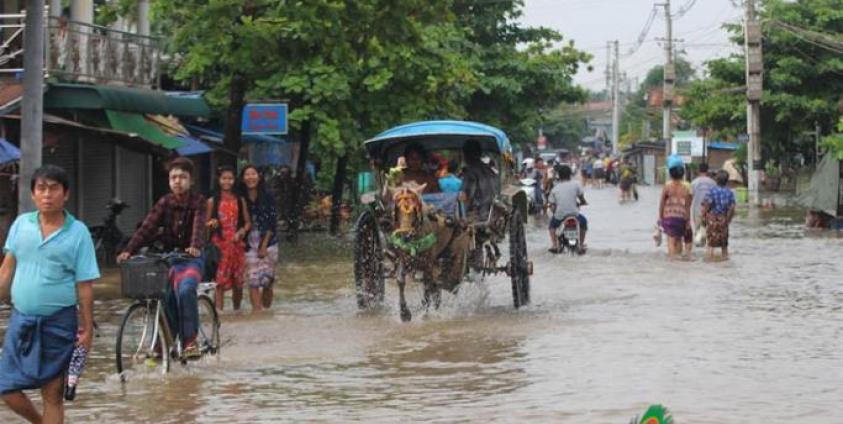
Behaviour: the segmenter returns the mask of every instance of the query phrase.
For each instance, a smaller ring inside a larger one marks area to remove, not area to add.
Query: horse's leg
[[[424,270],[424,304],[426,308],[429,308],[432,304],[434,308],[438,309],[441,303],[441,290],[439,286],[434,280],[432,270]]]
[[[411,320],[412,316],[406,302],[405,295],[406,276],[406,272],[402,267],[398,276],[399,295],[400,301],[400,314],[402,322],[408,322]]]

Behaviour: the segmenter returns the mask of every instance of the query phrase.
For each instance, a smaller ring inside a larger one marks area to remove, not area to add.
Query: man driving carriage
[[[479,141],[475,139],[469,139],[463,147],[463,156],[466,163],[462,176],[467,215],[468,219],[475,221],[487,221],[497,189],[497,176],[490,166],[482,162],[482,149]]]
[[[434,175],[424,167],[428,162],[428,154],[420,145],[413,143],[408,145],[404,151],[404,156],[406,163],[406,167],[403,171],[402,183],[413,182],[419,185],[425,185],[424,193],[434,193],[439,192],[438,182]]]

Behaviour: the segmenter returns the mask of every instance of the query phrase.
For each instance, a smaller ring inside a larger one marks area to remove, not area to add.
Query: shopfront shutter
[[[70,195],[66,207],[73,215],[78,216],[78,204],[77,197],[78,193],[77,174],[78,170],[77,157],[77,143],[75,139],[70,137],[62,137],[58,143],[52,146],[44,148],[42,158],[42,163],[54,165],[61,167],[67,172],[70,184]]]
[[[81,147],[82,157],[80,165],[81,183],[83,187],[81,194],[82,198],[80,218],[88,225],[100,225],[108,213],[106,206],[114,194],[114,174],[113,170],[115,145],[90,139],[81,140]]]
[[[117,170],[118,192],[118,197],[130,206],[122,213],[118,220],[118,226],[124,234],[129,235],[134,232],[138,223],[142,221],[150,207],[149,190],[149,176],[148,155],[118,147],[118,166]]]

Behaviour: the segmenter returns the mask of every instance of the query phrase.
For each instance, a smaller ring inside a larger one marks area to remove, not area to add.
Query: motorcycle
[[[535,215],[542,211],[543,203],[543,198],[540,187],[538,186],[538,182],[532,178],[522,178],[520,180],[521,190],[525,193],[528,200],[528,213],[531,215]]]
[[[128,241],[128,239],[117,226],[116,219],[129,205],[119,199],[114,198],[105,207],[109,211],[108,215],[104,218],[102,225],[90,226],[89,229],[94,245],[98,263],[103,264],[113,264],[119,251],[123,248]]]
[[[556,231],[556,234],[559,241],[559,254],[569,250],[571,255],[581,255],[585,253],[585,248],[580,244],[581,236],[581,232],[580,223],[576,215],[569,215],[563,218],[562,223]]]

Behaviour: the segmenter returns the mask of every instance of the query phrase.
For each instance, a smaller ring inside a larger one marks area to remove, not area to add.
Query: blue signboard
[[[243,134],[273,134],[280,135],[287,134],[288,130],[287,120],[288,114],[288,104],[246,104],[243,110],[241,130]]]

